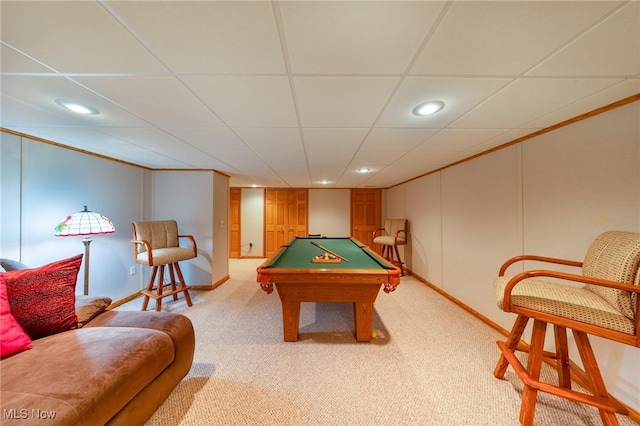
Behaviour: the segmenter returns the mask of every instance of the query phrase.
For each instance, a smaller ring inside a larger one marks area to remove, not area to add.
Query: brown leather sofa
[[[189,371],[192,364],[195,346],[195,336],[191,321],[183,315],[164,312],[148,312],[107,310],[94,317],[80,328],[63,332],[34,340],[32,349],[0,359],[0,403],[2,424],[91,425],[142,425],[152,415]],[[76,310],[81,308],[76,301]]]

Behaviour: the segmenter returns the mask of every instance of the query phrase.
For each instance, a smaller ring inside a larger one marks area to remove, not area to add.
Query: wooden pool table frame
[[[371,340],[373,313],[373,306],[382,284],[386,293],[393,292],[400,283],[401,270],[374,252],[370,251],[383,264],[389,268],[365,269],[324,269],[319,263],[309,268],[278,268],[266,267],[272,259],[268,260],[257,268],[258,276],[257,280],[264,291],[270,294],[276,286],[282,305],[284,341],[293,342],[298,341],[298,336],[301,302],[353,302],[356,340],[360,342],[367,342]]]

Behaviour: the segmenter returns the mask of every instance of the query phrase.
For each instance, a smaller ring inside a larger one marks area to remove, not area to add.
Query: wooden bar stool
[[[146,311],[150,297],[156,301],[156,311],[161,311],[162,301],[164,297],[172,296],[174,301],[178,299],[178,294],[182,292],[189,307],[193,305],[178,262],[197,257],[197,245],[192,235],[179,235],[176,220],[163,220],[161,221],[132,222],[134,253],[134,262],[153,267],[147,289],[142,291],[144,298],[142,309]],[[171,290],[164,292],[165,285],[164,276],[165,266],[168,267]],[[179,247],[179,238],[184,238],[189,240],[191,247]],[[176,283],[176,274],[178,279]],[[157,281],[154,287],[156,277]]]
[[[545,392],[595,407],[599,412],[604,425],[618,425],[616,413],[629,415],[628,410],[610,398],[589,341],[588,334],[640,348],[640,285],[640,233],[609,230],[597,237],[587,251],[583,262],[531,255],[518,256],[505,261],[493,285],[498,305],[503,311],[518,314],[507,342],[497,342],[502,354],[494,370],[494,377],[502,379],[508,367],[512,367],[524,385],[520,414],[520,424],[527,426],[533,424],[538,392]],[[585,372],[584,378],[579,383],[589,391],[582,392],[572,389],[569,349],[567,342],[568,329],[572,332]],[[528,270],[509,277],[504,275],[510,266],[521,261],[535,261],[550,265],[562,265],[581,269],[581,273],[570,273],[544,269]],[[542,362],[546,359],[556,367],[559,385],[540,381]],[[521,349],[520,340],[529,319],[534,319],[530,347]],[[554,327],[555,353],[545,352],[544,347],[547,325]],[[528,352],[527,366],[523,366],[515,354],[518,349]],[[563,281],[583,286],[567,285]]]
[[[407,245],[407,229],[408,221],[405,219],[386,219],[384,223],[384,228],[380,228],[373,231],[372,239],[374,244],[378,244],[382,245],[382,256],[400,268],[402,275],[404,275],[403,263],[401,260],[398,245]]]

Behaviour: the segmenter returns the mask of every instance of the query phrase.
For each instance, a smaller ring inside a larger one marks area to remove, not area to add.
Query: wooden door
[[[241,189],[237,188],[231,188],[229,194],[229,258],[237,258],[241,257],[241,249],[240,245],[241,233],[240,219],[241,209]]]
[[[277,252],[279,248],[283,243],[284,238],[283,231],[286,209],[286,194],[279,190],[271,189],[266,189],[265,194],[265,256],[270,257]]]
[[[307,190],[267,189],[265,193],[265,256],[270,257],[279,251],[280,247],[284,245],[292,238],[296,236],[305,236],[307,233],[307,222],[308,218],[307,207]]]
[[[307,221],[308,217],[307,208],[307,190],[288,190],[287,205],[287,233],[286,231],[287,237],[285,243],[294,237],[299,236],[306,236],[308,231]]]
[[[367,245],[380,254],[381,247],[374,247],[372,235],[374,230],[381,227],[381,189],[351,189],[351,222],[352,236],[364,244]]]

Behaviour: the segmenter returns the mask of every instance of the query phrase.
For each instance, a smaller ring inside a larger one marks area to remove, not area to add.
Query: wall
[[[263,256],[264,248],[264,229],[263,225],[264,221],[264,201],[265,191],[261,188],[241,188],[241,239],[240,243],[241,247],[241,256],[258,257]],[[254,246],[249,247],[250,241]]]
[[[177,221],[179,235],[192,235],[196,241],[198,257],[180,265],[186,282],[190,285],[208,285],[212,284],[213,222],[213,212],[214,204],[210,194],[213,194],[214,172],[210,171],[154,171],[152,178],[152,207],[150,220],[158,220],[173,219]],[[147,282],[151,268],[140,265]],[[189,247],[188,240],[183,238],[179,240],[181,246]]]
[[[590,242],[601,232],[611,229],[640,231],[640,102],[635,102],[498,151],[477,158],[389,189],[387,193],[388,216],[408,217],[411,229],[411,243],[406,249],[407,264],[414,272],[506,329],[510,329],[515,315],[503,313],[496,305],[492,285],[501,264],[509,257],[525,253],[581,260]],[[610,393],[636,410],[640,409],[640,349],[593,337],[592,343]],[[577,352],[572,351],[572,359],[579,363]]]
[[[321,234],[327,236],[339,237],[351,235],[350,208],[350,189],[309,189],[308,197],[309,203],[309,221],[308,232],[314,234]]]
[[[229,270],[229,230],[228,226],[229,214],[229,178],[219,173],[213,173],[213,233],[213,242],[212,246],[213,252],[212,256],[213,264],[211,271],[212,277],[212,284],[220,283],[228,278]]]
[[[172,171],[153,171],[79,152],[6,132],[0,132],[1,189],[0,210],[0,257],[15,259],[33,267],[84,252],[82,237],[54,237],[54,227],[68,215],[83,210],[83,205],[110,218],[117,231],[112,234],[95,236],[90,246],[90,273],[89,294],[110,296],[114,301],[130,296],[146,286],[149,268],[134,263],[131,225],[132,221],[174,217],[178,220],[180,232],[193,233],[199,246],[199,257],[182,265],[188,284],[202,284],[207,285],[228,275],[228,241],[226,224],[228,212],[228,177],[209,171],[188,172]],[[85,261],[78,276],[76,290],[78,294],[82,293]],[[226,226],[214,230],[213,224],[223,220]],[[133,266],[137,274],[130,275],[129,270]]]
[[[129,275],[129,267],[134,265],[131,238],[131,220],[142,216],[143,185],[144,173],[143,169],[89,155],[6,133],[0,133],[2,164],[1,203],[3,207],[1,243],[1,257],[13,258],[33,267],[85,252],[81,237],[54,237],[54,227],[68,215],[82,210],[85,204],[89,210],[98,212],[111,219],[116,229],[115,233],[95,236],[90,246],[89,293],[107,295],[115,300],[134,293],[140,289],[140,275]],[[82,293],[86,258],[78,275],[77,293]],[[12,210],[6,215],[5,208]]]

